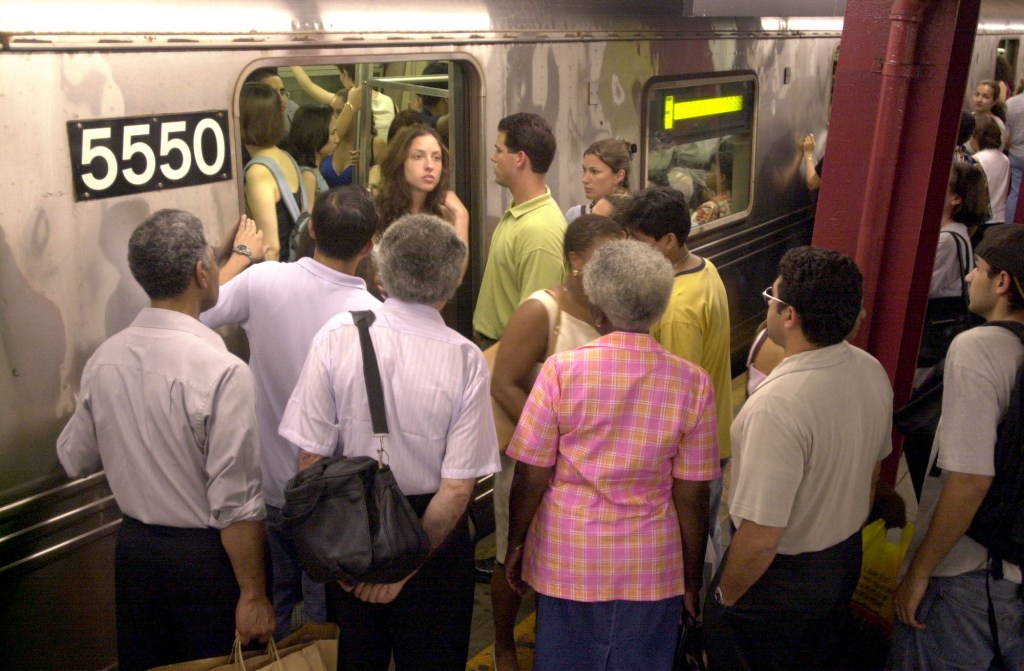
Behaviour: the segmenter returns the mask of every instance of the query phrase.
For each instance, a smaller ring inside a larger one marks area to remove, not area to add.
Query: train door
[[[327,104],[339,109],[346,104],[347,92],[357,85],[364,93],[355,123],[346,132],[330,162],[343,174],[341,182],[360,184],[377,194],[382,184],[381,163],[397,130],[412,123],[424,123],[435,128],[445,141],[451,160],[450,186],[470,211],[471,227],[471,266],[461,287],[446,309],[446,321],[463,335],[471,336],[474,286],[483,271],[482,242],[473,238],[481,237],[471,224],[479,219],[481,202],[473,193],[470,140],[474,131],[470,103],[478,87],[476,74],[467,63],[456,59],[379,61],[288,63],[276,67],[287,97],[287,109],[292,121],[300,109],[308,105]],[[261,63],[247,74],[247,80],[266,66]],[[286,138],[282,145],[291,149],[295,145]]]

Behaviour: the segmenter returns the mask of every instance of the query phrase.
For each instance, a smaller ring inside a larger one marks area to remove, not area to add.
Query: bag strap
[[[970,260],[968,257],[968,243],[962,236],[953,231],[946,231],[952,236],[956,247],[957,262],[960,273],[961,295],[965,302],[965,306],[969,301],[969,290],[965,278],[970,270]],[[961,254],[961,246],[963,250]]]
[[[370,325],[376,320],[373,311],[351,311],[355,325],[359,330],[363,369],[374,435],[385,436],[389,433],[387,423],[383,392],[378,363],[369,330]]]
[[[302,174],[294,158],[285,152],[285,154],[292,164],[299,179],[300,197],[302,204],[302,210],[300,210],[283,172],[277,162],[268,157],[260,156],[253,157],[244,167],[244,171],[248,170],[250,166],[256,164],[266,167],[273,175],[281,195],[281,199],[294,223],[298,223],[301,212],[309,212],[309,197],[301,176]]]

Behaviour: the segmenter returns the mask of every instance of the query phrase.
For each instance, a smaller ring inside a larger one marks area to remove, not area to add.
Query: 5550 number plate
[[[95,120],[68,121],[67,125],[76,200],[92,200],[228,180],[232,175],[231,151],[228,137],[227,110],[196,113]]]

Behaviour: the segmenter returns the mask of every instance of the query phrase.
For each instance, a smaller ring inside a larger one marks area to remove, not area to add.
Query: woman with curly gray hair
[[[708,482],[719,476],[714,394],[708,375],[700,368],[664,350],[648,333],[667,305],[673,282],[672,268],[661,254],[638,241],[610,241],[598,249],[584,270],[583,280],[600,338],[577,349],[552,356],[544,364],[523,411],[507,453],[515,460],[505,573],[513,589],[521,592],[528,583],[538,594],[535,668],[671,669],[681,608],[696,616],[707,533]]]

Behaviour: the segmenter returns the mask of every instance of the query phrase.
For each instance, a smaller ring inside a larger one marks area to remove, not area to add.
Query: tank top
[[[547,311],[549,320],[549,338],[555,338],[554,347],[549,341],[547,350],[552,354],[575,349],[596,339],[601,335],[589,324],[560,309],[557,299],[547,289],[537,291],[527,297],[527,300],[533,299],[542,303]],[[531,386],[539,373],[542,363],[536,363],[531,373]]]

